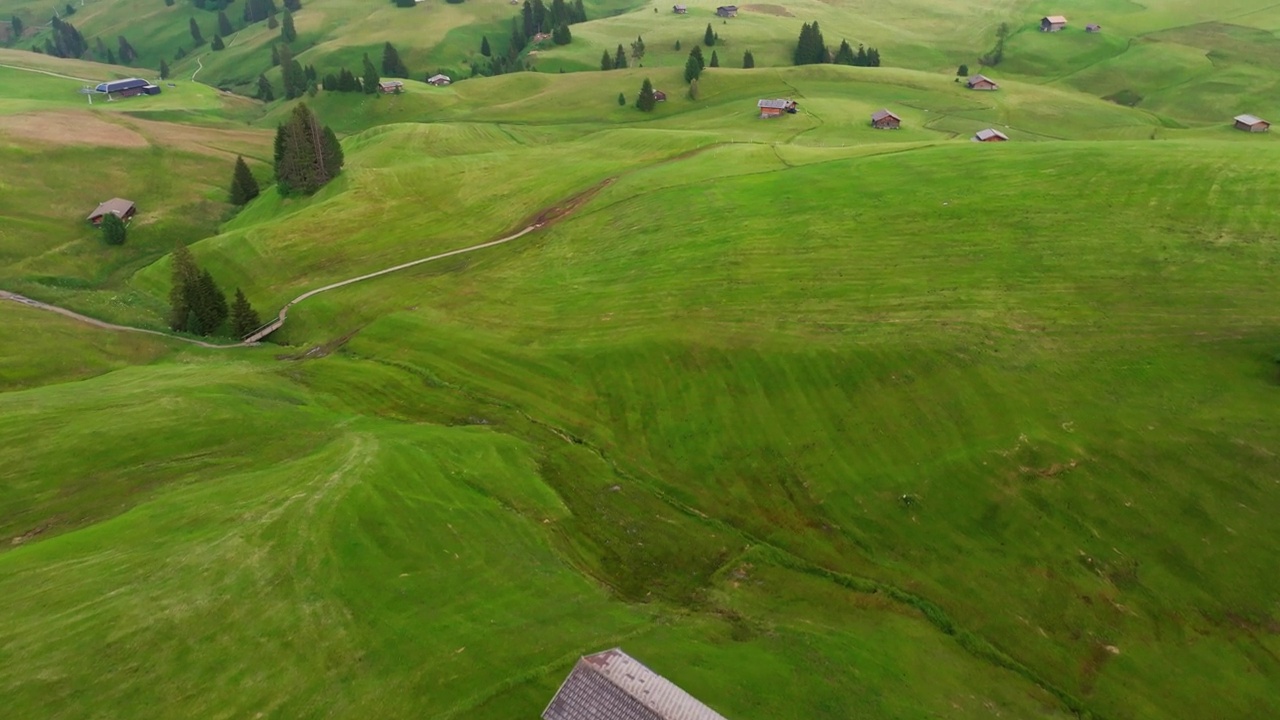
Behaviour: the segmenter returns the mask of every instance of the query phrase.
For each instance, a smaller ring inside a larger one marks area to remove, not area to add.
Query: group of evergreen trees
[[[716,45],[719,41],[719,35],[713,31],[712,25],[708,22],[704,36],[704,44],[709,47]]]
[[[880,54],[876,48],[866,48],[860,44],[855,53],[847,41],[842,40],[841,46],[830,61],[834,64],[840,64],[863,67],[880,67]]]
[[[542,0],[525,0],[521,12],[521,28],[526,38],[531,38],[540,33],[553,35],[555,28],[583,22],[587,19],[582,0],[575,0],[571,3],[561,0],[552,0],[550,7],[545,6]]]
[[[286,44],[283,43],[273,47],[273,62],[279,65],[281,69],[284,94],[286,99],[294,99],[306,94],[313,85],[301,63],[293,57],[292,49]],[[262,84],[260,80],[259,87],[259,95],[262,95]]]
[[[278,10],[273,0],[245,0],[242,15],[242,20],[246,25],[259,22],[277,14]]]
[[[811,24],[805,23],[802,27],[794,54],[794,63],[798,65],[831,63],[869,67],[878,67],[881,63],[880,54],[876,48],[865,48],[860,45],[856,53],[844,39],[834,56],[827,48],[817,20]]]
[[[170,291],[170,307],[169,326],[176,331],[205,336],[218,332],[228,317],[229,310],[226,297],[207,270],[201,271],[189,250],[180,244],[172,255],[172,283]]]
[[[305,103],[298,103],[288,121],[278,127],[274,145],[274,167],[278,190],[283,195],[313,193],[339,174],[344,162],[343,152],[335,134],[328,126],[322,126]]]
[[[603,51],[601,66],[602,71],[606,71],[618,69],[626,69],[628,66],[627,54],[622,44],[618,44],[617,48],[615,53],[611,55],[607,50]]]
[[[52,34],[50,38],[46,38],[43,50],[45,54],[63,58],[81,58],[88,49],[88,45],[81,33],[70,23],[62,20],[55,16],[51,20]]]
[[[684,78],[687,83],[691,83],[697,80],[700,76],[706,64],[700,46],[695,46],[691,51],[687,60],[684,74]]]
[[[384,45],[381,67],[383,77],[402,78],[408,78],[410,74],[406,66],[399,56],[398,52],[390,42],[386,42]]]

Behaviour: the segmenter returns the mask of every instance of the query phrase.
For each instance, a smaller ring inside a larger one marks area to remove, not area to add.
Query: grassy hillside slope
[[[934,70],[827,68],[708,70],[700,102],[687,99],[675,64],[619,72],[511,75],[377,98],[320,95],[309,102],[345,136],[346,170],[312,198],[283,198],[270,190],[232,217],[223,201],[232,156],[245,153],[264,177],[269,128],[289,108],[239,105],[209,88],[182,81],[160,112],[80,105],[79,80],[0,68],[19,91],[0,103],[0,183],[0,286],[142,326],[162,322],[172,243],[185,240],[221,284],[241,287],[265,315],[308,288],[504,235],[543,217],[554,221],[514,242],[318,295],[295,308],[272,345],[217,351],[91,329],[11,303],[1,307],[0,507],[0,690],[15,717],[536,717],[579,654],[619,644],[730,718],[1256,718],[1280,715],[1280,579],[1270,570],[1280,545],[1280,431],[1275,427],[1280,164],[1275,138],[1231,132],[1214,117],[1241,86],[1223,87],[1213,108],[1169,90],[1158,109],[1107,102],[1030,45],[1077,39],[1014,28],[1001,93],[976,95]],[[1124,69],[1142,43],[1120,46],[1109,33],[1171,33],[1211,17],[1266,22],[1254,4],[1233,1],[1213,11],[1169,1],[1147,11],[1088,3],[1060,10],[1076,18],[1097,11],[1109,34],[1065,63],[1134,93],[1164,79]],[[124,248],[104,248],[82,218],[103,193],[133,195],[143,209]],[[959,6],[879,21],[926,39],[953,14],[970,13],[973,37],[1013,11]],[[648,76],[672,96],[650,116],[615,103]],[[802,112],[770,122],[754,117],[761,94],[797,97]],[[888,105],[904,115],[904,130],[872,131],[866,115]],[[1005,127],[1013,143],[968,143],[975,128]],[[638,21],[647,8],[575,32]],[[41,93],[46,76],[66,96]]]

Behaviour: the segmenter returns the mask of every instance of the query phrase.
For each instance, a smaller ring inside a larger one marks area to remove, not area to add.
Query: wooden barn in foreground
[[[615,648],[581,658],[542,714],[543,720],[726,720],[723,716],[708,707],[671,682],[651,670],[619,649]]]
[[[758,106],[761,118],[774,118],[779,117],[784,113],[796,114],[797,110],[797,103],[788,99],[759,99]]]
[[[1067,20],[1064,16],[1046,16],[1041,19],[1040,28],[1041,32],[1058,32],[1066,28]]]
[[[1250,132],[1265,132],[1269,131],[1270,123],[1256,116],[1248,114],[1242,114],[1234,118],[1234,128],[1240,130]]]

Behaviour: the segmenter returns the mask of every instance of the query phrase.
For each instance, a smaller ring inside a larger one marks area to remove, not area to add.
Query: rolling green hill
[[[1271,569],[1280,546],[1280,428],[1276,428],[1280,151],[1273,137],[1231,131],[1231,114],[1269,111],[1275,72],[1255,61],[1275,11],[1241,0],[1210,8],[1164,0],[1149,8],[1091,2],[1054,6],[792,4],[750,7],[721,27],[726,57],[750,43],[763,67],[707,69],[697,101],[686,97],[675,40],[693,44],[711,5],[677,18],[664,6],[594,5],[569,46],[535,55],[541,69],[587,69],[604,48],[644,33],[647,66],[618,72],[514,73],[377,97],[321,93],[306,101],[344,137],[345,172],[311,198],[282,198],[271,189],[237,213],[225,201],[232,159],[243,154],[266,183],[271,132],[293,105],[255,103],[189,80],[195,56],[160,97],[87,105],[82,84],[131,71],[13,51],[0,52],[1,165],[0,288],[139,328],[163,326],[173,244],[184,241],[225,288],[241,287],[265,317],[308,289],[539,226],[519,239],[317,295],[292,308],[287,324],[260,347],[212,350],[161,337],[105,331],[9,302],[1,305],[0,476],[0,689],[15,717],[536,717],[580,654],[619,645],[730,718],[1264,718],[1280,714],[1280,579]],[[307,62],[348,61],[392,38],[416,68],[448,63],[515,10],[503,3],[366,8],[319,0],[297,14]],[[779,67],[800,23],[816,17],[828,35],[877,45],[895,68]],[[964,91],[953,65],[987,51],[1000,21],[1012,25],[997,94]],[[261,27],[201,64],[201,80],[254,79],[267,43]],[[132,197],[142,209],[123,248],[104,247],[83,214],[111,194]],[[71,19],[104,34],[131,0],[99,0]],[[208,12],[156,2],[137,12],[135,46],[147,25]],[[623,105],[646,77],[669,95],[651,115]],[[754,101],[775,95],[798,99],[799,114],[760,121]],[[875,131],[866,121],[881,106],[900,112],[903,130]],[[1038,34],[1033,21],[1051,11],[1073,19],[1067,33]],[[1005,145],[968,142],[984,126],[1008,132]],[[397,19],[440,16],[428,31]]]

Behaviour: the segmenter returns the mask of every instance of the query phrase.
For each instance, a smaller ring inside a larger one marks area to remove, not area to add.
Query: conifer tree
[[[281,37],[284,42],[289,43],[295,40],[297,36],[291,12],[287,8],[283,15],[281,30]]]
[[[219,10],[217,18],[219,33],[225,37],[230,35],[235,31],[225,11]]]
[[[159,68],[160,78],[163,79],[168,79],[170,75],[170,69],[167,63],[164,59],[161,59]]]
[[[122,63],[127,64],[131,63],[137,59],[137,54],[125,37],[121,35],[118,38],[119,56]]]
[[[638,36],[636,41],[631,44],[631,56],[637,66],[641,66],[646,49],[642,36]]]
[[[247,336],[262,325],[261,321],[257,313],[250,304],[239,287],[235,292],[235,297],[231,309],[232,332],[236,337],[243,338]]]
[[[279,27],[279,21],[278,21],[275,13],[273,13],[268,17],[268,21],[267,28],[273,30]]]
[[[709,63],[709,67],[719,67],[718,54],[713,50]]]
[[[707,24],[704,36],[704,44],[709,47],[715,46],[716,36],[710,23]]]
[[[297,12],[302,9],[302,5],[301,0],[284,0],[284,7],[289,11],[293,12]]]
[[[219,51],[224,50],[225,46],[220,35],[215,33],[211,42],[211,50],[215,51]]]
[[[811,24],[805,23],[802,28],[794,54],[794,63],[797,65],[825,63],[829,61],[828,52],[817,21]]]
[[[855,65],[855,56],[851,47],[846,40],[842,40],[841,45],[835,54],[832,61],[834,64]]]
[[[864,46],[860,45],[852,63],[857,66],[865,67],[869,66],[867,50]]]
[[[753,55],[749,49],[744,52],[742,68],[746,69],[755,68],[754,59]]]
[[[960,64],[957,71],[957,76],[962,77],[968,77],[969,73],[969,69],[967,64]]]
[[[175,331],[187,331],[193,312],[191,301],[195,286],[199,278],[199,271],[193,256],[185,245],[178,244],[172,255],[172,279],[169,297],[170,304],[169,327]]]
[[[322,88],[326,91],[337,91],[338,87],[338,76],[332,73],[330,73],[325,75],[322,81]]]
[[[687,60],[684,75],[684,79],[688,84],[699,78],[703,69],[702,65],[698,58],[691,52]]]
[[[387,77],[400,78],[408,78],[410,74],[407,68],[401,59],[397,51],[390,42],[385,42],[382,60],[382,75]]]
[[[617,99],[618,105],[625,107],[626,103],[625,93],[620,92]]]
[[[192,308],[199,322],[199,335],[210,335],[216,333],[228,317],[228,307],[225,295],[218,286],[209,272],[205,270],[200,272],[199,278],[195,287]]]
[[[11,36],[15,39],[20,39],[24,29],[23,21],[15,14],[11,16],[11,27],[12,31]]]
[[[378,86],[380,79],[376,68],[370,60],[367,53],[363,56],[363,65],[364,69],[362,79],[363,91],[367,94],[374,94],[378,92]]]
[[[280,58],[278,48],[277,46],[273,44],[271,50],[271,63],[273,67],[280,65]]]
[[[265,74],[260,74],[258,81],[257,95],[258,99],[264,102],[271,102],[275,100],[274,92],[269,80],[265,76]]]
[[[204,40],[199,27],[194,17],[189,20],[189,31],[193,39],[195,46],[197,47],[204,44]]]
[[[612,57],[607,50],[604,50],[602,55],[601,66],[601,71],[608,71],[614,69]]]
[[[321,126],[318,120],[305,103],[298,103],[287,122],[278,127],[275,144],[275,173],[279,192],[284,195],[295,194],[311,194],[338,175],[344,162],[344,157],[336,136],[330,128]]]
[[[643,82],[636,104],[637,109],[646,112],[650,112],[656,107],[656,99],[651,81],[647,77]]]
[[[674,46],[674,50],[677,51],[677,52],[681,50],[681,42],[680,40],[676,40]]]
[[[244,160],[242,156],[238,156],[233,171],[233,177],[230,189],[230,201],[233,205],[242,206],[259,195],[260,191],[258,184]]]
[[[487,36],[483,36],[480,51],[483,56],[487,57],[491,57],[491,47],[489,42]]]
[[[619,44],[615,53],[613,61],[613,65],[614,69],[626,69],[628,66],[628,56],[621,43]]]
[[[104,242],[109,245],[117,246],[125,244],[127,232],[122,219],[113,213],[108,213],[102,218],[101,227]]]
[[[552,33],[552,39],[555,44],[560,45],[566,45],[571,43],[572,39],[570,28],[568,24],[564,24],[556,27]]]
[[[108,64],[112,64],[112,65],[116,64],[116,60],[114,52],[108,49],[107,54],[107,60]]]
[[[304,73],[306,78],[310,83],[314,83],[317,79],[317,72],[313,65],[307,65],[304,69]]]
[[[583,0],[574,0],[569,10],[569,24],[586,22],[587,18]]]
[[[690,54],[692,57],[696,58],[700,71],[705,68],[706,64],[700,46],[695,46]]]
[[[881,67],[881,58],[878,49],[874,48],[868,48],[866,55],[866,66],[871,67]]]

